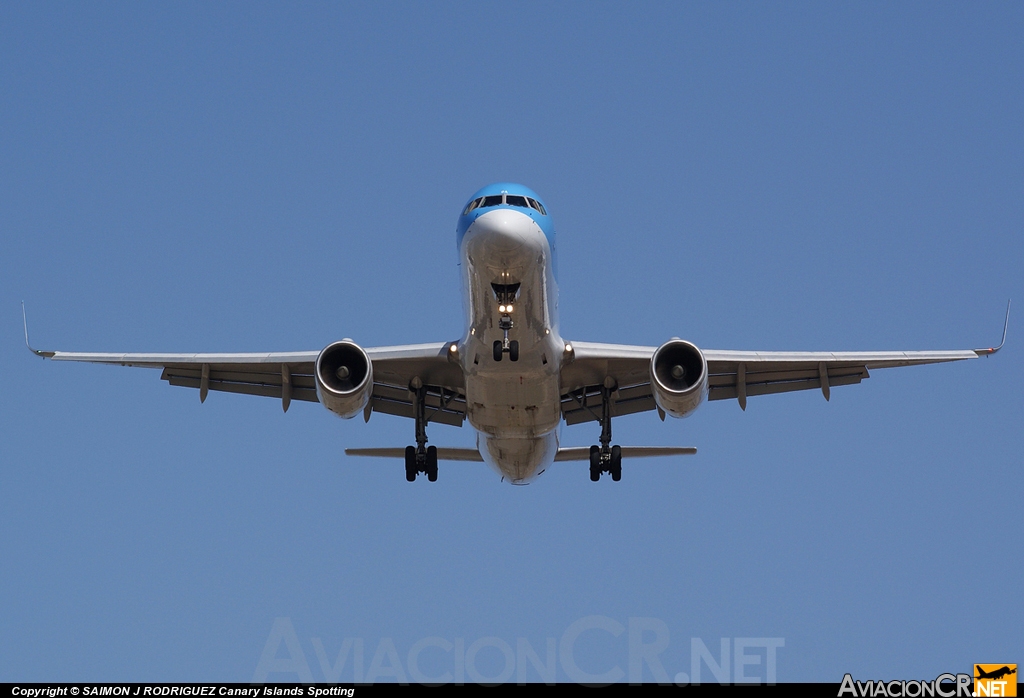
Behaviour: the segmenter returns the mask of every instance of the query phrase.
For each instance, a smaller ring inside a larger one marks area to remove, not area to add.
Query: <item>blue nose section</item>
[[[471,226],[482,217],[496,211],[514,211],[532,220],[547,238],[549,249],[555,250],[555,233],[553,223],[545,205],[532,189],[519,184],[511,183],[495,183],[482,188],[472,196],[463,209],[457,224],[457,246],[461,250],[464,238]]]

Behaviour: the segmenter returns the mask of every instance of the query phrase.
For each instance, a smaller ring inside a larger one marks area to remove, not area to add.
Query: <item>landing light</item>
[[[506,312],[506,306],[503,305],[499,305],[499,312],[503,313]]]
[[[513,310],[513,306],[511,305],[507,305],[506,308],[506,312],[511,313]]]

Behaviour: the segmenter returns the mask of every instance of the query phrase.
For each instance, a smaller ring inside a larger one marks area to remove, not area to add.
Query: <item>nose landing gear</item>
[[[498,308],[500,315],[498,326],[503,332],[503,339],[493,341],[493,357],[496,362],[501,362],[503,354],[508,353],[511,361],[516,362],[519,358],[519,342],[515,340],[509,340],[509,332],[514,326],[511,316],[513,305],[518,293],[520,284],[491,284],[499,303]]]
[[[502,340],[495,340],[493,344],[493,357],[495,361],[501,361],[503,353],[508,353],[511,361],[516,362],[519,358],[519,342],[516,340],[509,340],[509,331],[513,328],[514,324],[509,314],[512,310],[512,306],[500,305],[499,310],[503,313],[500,317],[498,327],[502,330],[504,335]]]
[[[492,347],[493,359],[497,362],[501,361],[504,353],[508,353],[511,361],[516,362],[519,358],[519,342],[516,340],[509,340],[506,333],[505,340],[495,340]]]
[[[610,445],[612,437],[611,432],[611,393],[615,386],[613,380],[607,378],[602,389],[602,404],[600,446],[592,445],[590,449],[590,480],[596,482],[600,480],[602,474],[607,473],[611,475],[612,481],[621,481],[621,447],[617,445]]]

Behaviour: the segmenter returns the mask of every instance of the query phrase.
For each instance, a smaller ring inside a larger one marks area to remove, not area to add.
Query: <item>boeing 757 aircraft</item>
[[[346,420],[360,414],[368,421],[374,411],[413,419],[416,443],[403,448],[347,449],[347,455],[404,458],[407,480],[414,481],[420,473],[436,481],[439,460],[484,461],[512,484],[526,484],[556,461],[589,461],[591,481],[607,473],[617,482],[621,477],[623,459],[696,453],[694,448],[621,447],[612,443],[612,418],[648,410],[682,419],[695,411],[704,400],[735,399],[744,410],[748,397],[817,388],[828,401],[831,388],[862,382],[872,369],[956,361],[994,354],[1000,347],[951,351],[873,352],[764,352],[703,349],[676,337],[657,347],[567,341],[559,334],[557,288],[553,266],[556,233],[546,205],[532,190],[514,183],[488,185],[472,196],[459,215],[456,236],[467,313],[465,333],[455,341],[367,349],[346,338],[319,350],[283,353],[133,354],[40,351],[31,348],[25,323],[25,342],[36,355],[58,361],[78,361],[163,369],[161,377],[171,385],[198,388],[201,402],[211,390],[279,398],[285,412],[293,400],[317,402]],[[460,426],[466,421],[477,431],[477,449],[428,447],[427,425],[434,422]],[[600,427],[599,444],[584,448],[559,448],[558,433],[562,421],[569,425],[593,421]]]

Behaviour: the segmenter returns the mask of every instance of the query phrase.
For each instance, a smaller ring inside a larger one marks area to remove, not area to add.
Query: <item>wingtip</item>
[[[1008,299],[1003,331],[1001,340],[998,346],[982,349],[977,349],[973,351],[979,356],[988,356],[996,353],[1002,348],[1006,341],[1011,304],[1012,299]]]
[[[25,302],[21,300],[23,315],[24,337],[26,346],[33,354],[42,358],[52,358],[56,352],[50,351],[42,351],[33,348],[30,343],[27,325],[27,316],[25,306]]]

